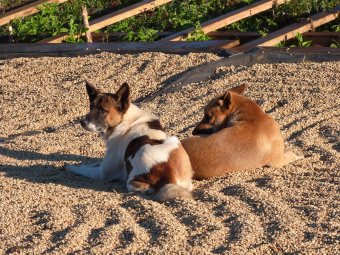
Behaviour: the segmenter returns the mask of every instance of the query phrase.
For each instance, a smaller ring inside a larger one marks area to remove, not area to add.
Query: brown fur
[[[134,177],[133,181],[131,181],[131,185],[136,187],[136,186],[141,184],[139,183],[144,183],[145,187],[150,187],[154,190],[157,191],[166,184],[170,183],[174,183],[175,179],[173,175],[173,170],[168,163],[169,162],[164,162],[155,165],[151,167],[150,172],[145,174],[139,175]]]
[[[181,141],[190,158],[194,173],[194,179],[203,179],[210,178],[231,172],[260,167],[267,165],[275,167],[280,167],[293,161],[299,158],[294,153],[290,152],[284,153],[284,141],[278,123],[268,115],[253,101],[241,95],[245,88],[236,87],[222,95],[215,98],[211,101],[205,109],[205,114],[217,115],[207,119],[205,118],[198,124],[193,133],[200,134],[212,132],[210,136],[193,136]]]
[[[170,153],[168,161],[157,164],[151,167],[150,172],[148,173],[137,176],[131,181],[131,185],[139,189],[143,186],[143,189],[147,189],[151,188],[157,192],[163,187],[168,184],[176,184],[178,180],[189,179],[192,177],[192,172],[187,169],[191,169],[190,160],[187,154],[181,145],[180,147],[174,150]]]
[[[133,167],[130,161],[129,160],[125,160],[125,167],[127,174],[130,174],[131,170],[132,172]]]
[[[106,113],[106,121],[110,127],[114,127],[119,123],[122,121],[122,115],[117,104],[108,96],[106,96],[104,100],[101,101],[101,103],[99,107],[105,111]]]
[[[131,156],[133,158],[139,149],[143,146],[147,144],[153,145],[162,144],[163,142],[163,140],[159,140],[151,139],[147,136],[146,135],[139,137],[138,137],[131,141],[127,147],[124,158],[126,160]]]
[[[81,124],[84,128],[89,130],[88,123],[92,123],[96,125],[97,129],[102,133],[104,137],[110,136],[114,130],[115,127],[121,123],[124,114],[127,110],[130,104],[129,95],[129,88],[126,83],[121,86],[119,90],[115,94],[107,93],[102,93],[97,89],[90,83],[86,80],[86,89],[89,97],[90,103],[90,112],[81,120]]]
[[[147,122],[147,124],[150,129],[154,129],[164,131],[164,129],[159,120],[154,120]]]

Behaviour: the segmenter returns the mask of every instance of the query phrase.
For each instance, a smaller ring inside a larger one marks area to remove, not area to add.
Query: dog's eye
[[[101,108],[100,107],[99,112],[102,114],[106,114],[107,112],[105,109]]]
[[[211,118],[212,117],[207,114],[204,115],[204,120],[209,121]]]

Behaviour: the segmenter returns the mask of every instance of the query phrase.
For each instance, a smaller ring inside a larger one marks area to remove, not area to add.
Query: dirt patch
[[[161,204],[127,192],[123,183],[102,183],[67,173],[60,169],[64,164],[97,162],[104,154],[104,145],[97,136],[82,129],[76,119],[88,111],[88,101],[82,80],[86,77],[104,91],[115,91],[122,82],[128,81],[132,89],[132,95],[134,99],[144,96],[174,80],[182,72],[194,66],[220,58],[211,54],[190,54],[185,56],[150,53],[131,55],[102,54],[76,58],[20,58],[0,62],[0,192],[0,254],[91,254],[212,254],[284,254],[339,254],[339,186],[340,62],[318,63],[256,65],[252,67],[220,67],[211,80],[184,86],[180,91],[161,95],[140,106],[160,116],[162,123],[170,134],[176,134],[183,138],[189,135],[194,124],[201,118],[203,105],[212,97],[232,86],[246,83],[249,87],[246,95],[257,102],[279,122],[288,148],[306,158],[281,169],[259,168],[195,183],[195,200],[178,200]]]

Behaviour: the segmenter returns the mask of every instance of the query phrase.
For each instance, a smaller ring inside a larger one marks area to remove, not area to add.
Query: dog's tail
[[[154,198],[156,200],[162,202],[173,199],[178,197],[187,198],[192,198],[192,193],[188,190],[178,185],[174,184],[167,184],[161,188],[157,193]]]

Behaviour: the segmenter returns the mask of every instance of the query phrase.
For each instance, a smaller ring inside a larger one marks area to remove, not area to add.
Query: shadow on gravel
[[[110,191],[114,190],[118,192],[126,192],[125,184],[120,182],[103,182],[94,180],[84,177],[75,175],[75,174],[64,171],[63,166],[56,166],[56,162],[62,163],[63,162],[73,162],[77,161],[83,164],[88,164],[97,162],[101,159],[95,158],[90,158],[79,155],[58,153],[44,154],[36,152],[19,150],[13,150],[6,148],[0,146],[0,155],[22,161],[27,161],[36,160],[47,161],[45,163],[30,165],[29,164],[20,166],[13,164],[0,164],[0,172],[4,172],[7,177],[21,179],[35,183],[48,183],[61,184],[73,188],[82,188],[100,191]]]

